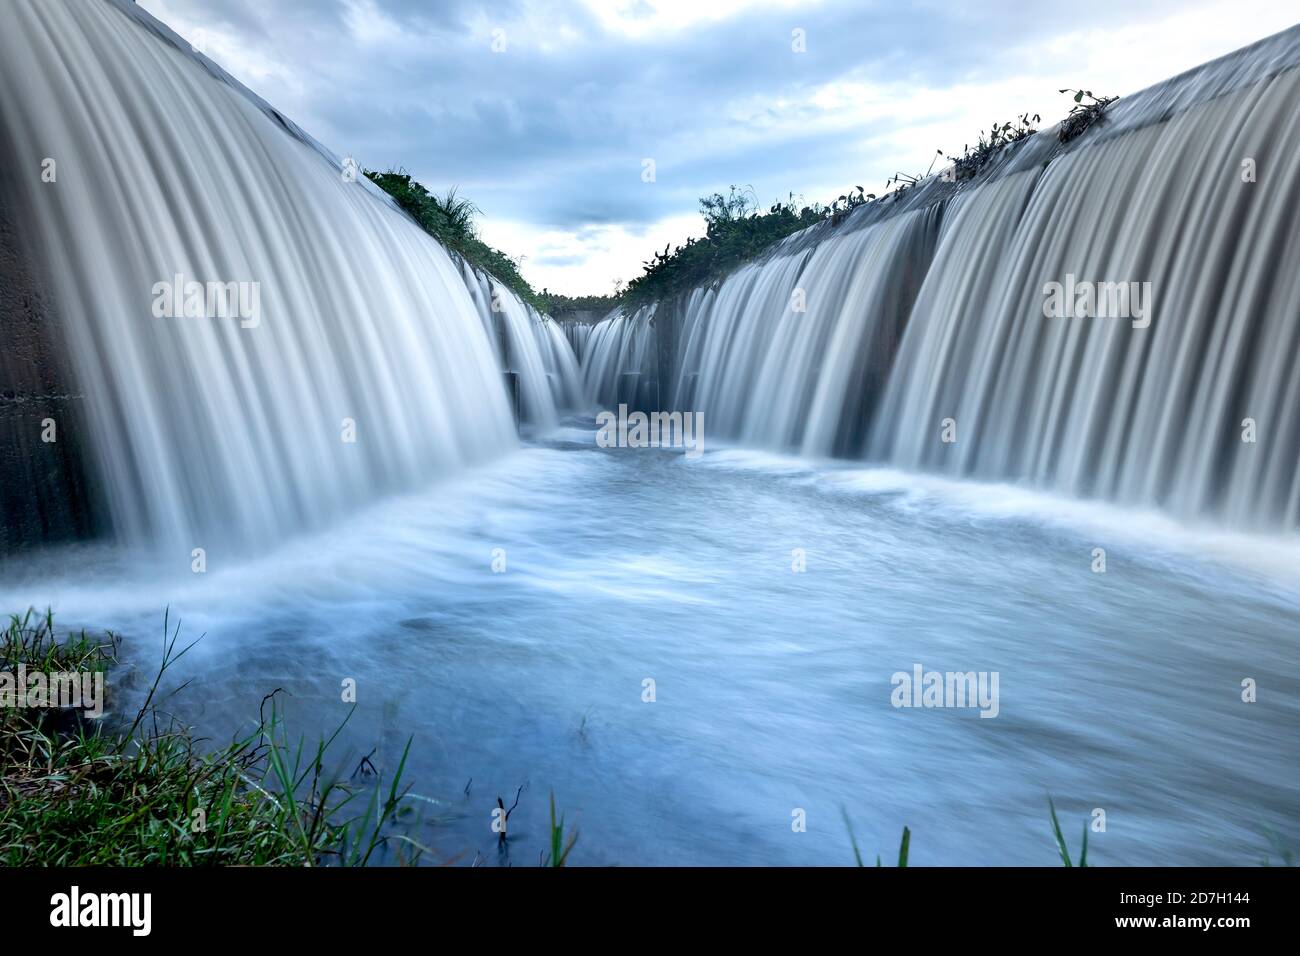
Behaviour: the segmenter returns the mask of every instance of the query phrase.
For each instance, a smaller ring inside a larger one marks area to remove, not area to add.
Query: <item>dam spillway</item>
[[[715,435],[740,445],[820,458],[833,457],[976,480],[1024,482],[1070,496],[1106,499],[1241,528],[1292,532],[1300,520],[1300,243],[1294,224],[1300,194],[1300,26],[1119,101],[1079,137],[1062,145],[1054,128],[1007,147],[970,181],[952,182],[939,175],[852,212],[843,223],[815,225],[718,282],[604,321],[585,342],[584,373],[589,399],[606,408],[620,401],[704,413]],[[1132,286],[1150,291],[1149,316],[1047,317],[1047,286],[1077,282],[1112,296]]]
[[[338,158],[131,2],[49,3],[19,0],[5,13],[0,75],[6,94],[0,108],[7,218],[12,225],[9,261],[42,286],[44,313],[35,325],[6,317],[8,335],[31,351],[59,356],[59,382],[33,389],[21,367],[6,372],[12,394],[57,392],[77,397],[60,410],[10,415],[27,451],[5,470],[15,501],[42,495],[40,516],[6,533],[29,540],[102,531],[136,545],[188,552],[194,546],[232,551],[265,549],[295,533],[321,527],[386,494],[405,491],[516,446],[502,366],[518,378],[523,417],[549,427],[576,390],[576,367],[557,329],[493,279],[455,261],[344,158]],[[32,438],[45,419],[62,425],[61,444]],[[57,474],[64,505],[48,500],[50,473]],[[32,475],[20,468],[29,454],[49,458]],[[214,292],[231,296],[209,315]]]

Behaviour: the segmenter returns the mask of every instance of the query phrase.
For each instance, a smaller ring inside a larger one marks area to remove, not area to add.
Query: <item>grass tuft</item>
[[[553,790],[550,795],[550,853],[547,859],[547,865],[551,867],[565,867],[570,852],[577,841],[579,833],[575,830],[571,830],[566,841],[565,832],[565,818],[562,814],[557,821],[555,799]]]
[[[379,775],[364,787],[328,775],[327,752],[346,722],[313,749],[290,743],[273,693],[266,698],[256,728],[222,748],[201,749],[189,730],[160,714],[156,696],[164,673],[194,645],[178,648],[179,624],[173,631],[165,618],[162,662],[140,708],[129,722],[81,720],[70,724],[58,710],[17,706],[0,708],[0,863],[11,866],[365,865],[392,842],[423,852],[407,835],[392,832],[408,792],[400,784],[410,744],[385,789]],[[81,633],[58,638],[52,616],[29,613],[12,617],[0,636],[4,668],[50,671],[103,671],[116,663],[117,639],[94,640]]]
[[[1053,802],[1049,796],[1049,808],[1053,832],[1059,854],[1065,867],[1071,867],[1076,866],[1072,861],[1070,852],[1059,823]],[[1080,855],[1077,866],[1082,867],[1087,867],[1088,823],[1085,820],[1083,829],[1082,844]]]
[[[865,867],[847,810],[842,807],[841,811],[849,837],[857,867]],[[903,829],[898,858],[898,867],[907,867],[908,859],[910,844],[910,830],[906,825]],[[876,862],[876,867],[883,867],[881,857],[877,853]]]

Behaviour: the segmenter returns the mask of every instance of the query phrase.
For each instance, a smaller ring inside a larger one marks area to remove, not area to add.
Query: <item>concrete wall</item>
[[[40,169],[16,162],[13,153],[0,142],[0,520],[0,556],[11,555],[36,545],[86,537],[105,529],[102,509],[92,507],[85,463],[81,408],[84,398],[77,392],[56,322],[53,302],[42,288],[32,251],[25,245],[17,176],[29,176],[39,184]],[[42,441],[43,432],[49,435],[52,421],[54,442]],[[57,188],[57,184],[40,184],[37,188]]]

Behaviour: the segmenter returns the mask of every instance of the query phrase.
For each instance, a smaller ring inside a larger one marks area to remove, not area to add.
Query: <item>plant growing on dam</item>
[[[705,225],[705,236],[693,237],[674,247],[671,243],[643,263],[643,272],[613,294],[571,297],[533,289],[520,273],[518,261],[481,241],[475,223],[478,207],[452,189],[440,197],[412,178],[404,168],[381,172],[366,170],[365,175],[386,192],[431,235],[475,267],[494,276],[522,300],[545,314],[591,311],[605,314],[621,304],[627,311],[712,283],[745,262],[753,260],[787,236],[823,221],[837,225],[858,207],[878,200],[859,185],[826,204],[797,202],[794,194],[763,209],[752,187],[730,186],[727,195],[718,192],[700,198],[699,204]],[[952,163],[943,176],[959,183],[977,175],[1002,149],[1036,133],[1042,116],[1025,112],[1008,122],[994,122],[956,156],[939,149],[934,154]],[[1075,104],[1058,130],[1061,143],[1074,139],[1100,120],[1115,97],[1096,97],[1091,91],[1067,89]],[[898,197],[933,173],[934,158],[928,170],[912,174],[899,171],[887,180],[881,198]]]
[[[691,238],[676,247],[667,246],[643,263],[644,273],[629,282],[620,299],[628,309],[677,294],[712,281],[744,262],[752,259],[781,239],[831,216],[849,197],[842,196],[831,208],[820,204],[802,205],[792,195],[762,211],[752,188],[742,189],[732,185],[727,195],[716,193],[700,198],[700,210],[705,222],[706,232],[703,238]],[[860,187],[856,196],[864,196]]]
[[[473,266],[492,275],[521,299],[544,312],[544,302],[520,273],[518,262],[505,253],[486,244],[478,235],[475,218],[479,211],[471,201],[458,195],[454,186],[443,197],[433,193],[412,178],[405,169],[400,168],[381,173],[366,169],[364,175],[386,192],[427,232]]]
[[[544,288],[538,296],[542,304],[541,311],[552,316],[558,316],[564,313],[589,312],[605,315],[619,303],[618,297],[603,295],[592,295],[573,297],[551,292]]]
[[[1096,96],[1091,91],[1070,89],[1060,89],[1059,92],[1073,94],[1074,105],[1059,129],[1058,136],[1060,142],[1065,143],[1075,139],[1097,122],[1101,120],[1107,107],[1115,101],[1118,97]]]
[[[988,131],[981,131],[975,145],[965,144],[961,156],[945,156],[952,164],[950,172],[946,172],[945,177],[955,181],[962,181],[973,177],[1003,148],[1037,132],[1036,124],[1041,121],[1041,115],[1024,113],[1013,121],[1002,123],[994,122]]]
[[[1010,121],[998,121],[981,131],[975,144],[965,144],[960,155],[950,155],[938,148],[928,170],[914,174],[899,171],[887,180],[880,198],[858,186],[827,205],[797,203],[792,193],[763,212],[752,188],[740,189],[733,185],[726,197],[718,192],[700,199],[700,210],[705,220],[706,234],[674,247],[670,244],[643,263],[643,274],[629,282],[618,300],[628,312],[655,301],[666,299],[717,280],[740,265],[755,258],[787,236],[827,219],[836,226],[858,206],[901,196],[934,172],[934,160],[942,156],[952,164],[943,174],[945,179],[958,182],[975,177],[1001,150],[1036,133],[1042,116],[1025,112]],[[1075,105],[1062,123],[1058,136],[1063,143],[1075,138],[1099,120],[1116,97],[1097,97],[1087,90],[1061,90],[1073,94]]]

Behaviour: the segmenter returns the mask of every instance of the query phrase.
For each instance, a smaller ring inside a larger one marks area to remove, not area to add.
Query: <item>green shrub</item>
[[[479,211],[472,202],[459,196],[453,186],[443,197],[432,193],[409,175],[404,168],[381,173],[366,169],[365,175],[394,199],[423,229],[473,266],[493,276],[522,300],[540,311],[545,311],[543,301],[519,272],[518,262],[506,254],[486,244],[479,238],[474,220]]]

